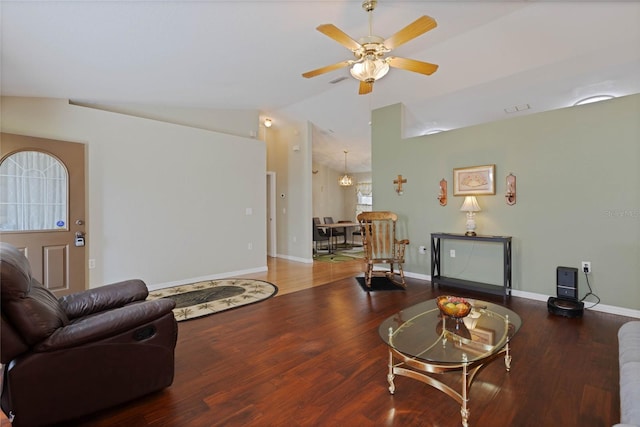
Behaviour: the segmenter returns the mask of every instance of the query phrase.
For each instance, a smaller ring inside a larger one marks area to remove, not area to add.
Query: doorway
[[[32,276],[58,297],[84,290],[86,281],[85,260],[85,144],[3,133],[0,151],[0,240],[13,245],[23,252],[29,261],[32,271]]]

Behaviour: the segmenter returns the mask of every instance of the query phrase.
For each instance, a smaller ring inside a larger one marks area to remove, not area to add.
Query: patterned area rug
[[[173,311],[177,321],[181,321],[206,316],[212,314],[262,301],[276,295],[278,288],[274,285],[268,282],[250,279],[225,279],[200,282],[157,290],[149,293],[148,300],[170,298],[177,302]]]

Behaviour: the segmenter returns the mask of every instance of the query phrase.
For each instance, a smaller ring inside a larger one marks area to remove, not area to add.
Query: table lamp
[[[475,212],[482,211],[477,201],[475,196],[466,196],[460,210],[466,213],[467,218],[466,223],[466,236],[476,236],[475,229],[476,229],[475,216]]]

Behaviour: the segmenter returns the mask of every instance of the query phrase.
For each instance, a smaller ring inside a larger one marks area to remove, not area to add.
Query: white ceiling
[[[310,79],[301,78],[301,73],[351,58],[349,50],[314,29],[320,24],[332,23],[356,40],[368,34],[368,18],[359,1],[320,0],[100,1],[0,1],[1,25],[1,93],[6,96],[55,97],[81,102],[205,108],[256,109],[277,121],[286,119],[307,120],[318,126],[320,137],[314,144],[314,162],[329,163],[340,171],[344,165],[343,149],[349,150],[349,172],[367,171],[370,167],[369,110],[402,101],[410,113],[406,131],[408,136],[422,134],[434,129],[450,129],[569,106],[579,99],[602,93],[618,96],[640,92],[640,2],[599,1],[406,1],[380,0],[373,16],[373,33],[386,38],[424,14],[436,19],[438,27],[395,49],[393,55],[439,64],[439,70],[430,77],[394,68],[377,83],[371,95],[357,96],[358,82],[350,77],[346,68]],[[529,104],[530,110],[506,114],[505,109]],[[336,84],[329,83],[342,76],[348,78]]]

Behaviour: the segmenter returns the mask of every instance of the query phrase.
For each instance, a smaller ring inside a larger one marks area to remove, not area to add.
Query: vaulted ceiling
[[[357,95],[358,83],[344,68],[306,80],[301,73],[352,58],[346,48],[314,29],[321,24],[332,23],[356,40],[369,34],[369,19],[359,1],[303,0],[159,1],[1,1],[1,95],[63,98],[83,102],[202,108],[255,109],[276,120],[309,120],[320,130],[314,145],[314,160],[342,170],[345,150],[349,150],[349,172],[367,171],[370,167],[370,110],[402,101],[410,114],[405,135],[412,136],[570,106],[579,99],[600,94],[619,96],[640,92],[640,3],[633,1],[620,2],[542,1],[412,1],[380,0],[373,14],[373,33],[385,39],[423,14],[433,17],[439,26],[395,49],[393,55],[439,64],[438,72],[428,76],[397,69],[375,83],[372,95]]]

